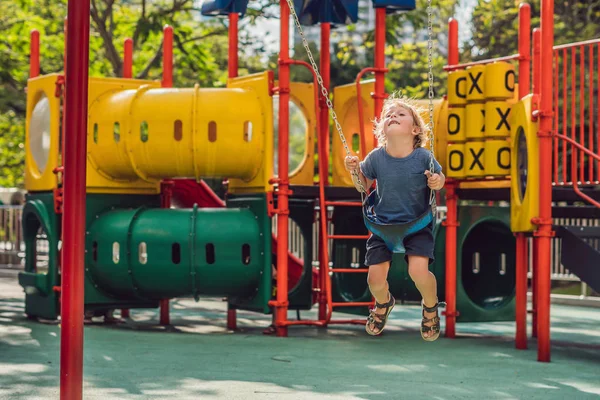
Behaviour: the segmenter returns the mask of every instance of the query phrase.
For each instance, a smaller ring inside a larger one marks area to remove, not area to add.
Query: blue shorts
[[[429,257],[429,264],[433,263],[434,259],[434,240],[431,226],[427,227],[411,235],[404,238],[403,243],[406,250],[405,255],[405,260],[408,264],[408,255],[414,255]],[[392,260],[393,253],[389,250],[384,241],[377,235],[371,234],[366,244],[366,248],[365,265],[369,266]]]

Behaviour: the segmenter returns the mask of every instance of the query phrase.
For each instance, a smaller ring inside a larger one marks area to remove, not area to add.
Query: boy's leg
[[[438,302],[437,291],[437,282],[434,274],[429,271],[429,264],[433,262],[434,256],[434,243],[432,230],[428,227],[406,238],[404,242],[406,250],[406,260],[408,264],[408,271],[411,278],[422,296],[425,307],[433,307]],[[430,319],[436,317],[436,312],[424,312],[424,317]],[[429,331],[424,333],[425,337],[435,336],[433,331]],[[424,324],[429,327],[435,325],[430,321]]]
[[[391,300],[387,278],[389,269],[391,264],[392,254],[383,241],[379,237],[372,235],[368,240],[366,245],[367,249],[365,260],[365,264],[369,266],[369,270],[367,280],[368,285],[371,293],[377,302],[381,304],[386,304]],[[376,322],[381,322],[385,316],[388,308],[375,307],[375,314],[383,316],[383,318],[375,317]],[[381,331],[375,326],[374,322],[368,322],[368,328],[373,334],[377,334]]]
[[[414,255],[408,255],[408,268],[410,277],[413,280],[423,299],[424,305],[427,307],[433,307],[438,302],[437,293],[437,282],[434,274],[430,272],[428,267],[429,263],[429,257]],[[424,312],[425,317],[430,319],[436,317],[436,312],[428,313],[429,312]],[[430,337],[434,335],[434,331],[424,332],[424,337]],[[433,322],[430,321],[424,324],[427,326],[433,326]]]

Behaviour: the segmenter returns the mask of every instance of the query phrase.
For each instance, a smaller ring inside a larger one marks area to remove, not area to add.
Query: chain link
[[[435,145],[434,140],[434,108],[433,101],[434,95],[433,60],[433,35],[432,0],[428,0],[427,15],[428,13],[428,78],[429,88],[428,92],[429,104],[429,129],[430,153],[430,171],[433,176],[435,171],[434,162],[434,149]],[[434,227],[437,223],[437,206],[436,202],[435,191],[431,189],[430,198],[430,202],[432,209],[434,221]]]

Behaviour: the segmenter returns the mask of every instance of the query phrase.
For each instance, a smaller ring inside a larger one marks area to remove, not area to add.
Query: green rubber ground
[[[263,329],[270,324],[270,316],[238,312],[239,331],[232,333],[225,329],[226,305],[217,299],[204,299],[198,303],[185,299],[171,302],[171,328],[158,327],[158,310],[132,311],[133,321],[117,325],[105,325],[100,322],[85,326],[84,373],[84,399],[453,399],[598,399],[600,393],[600,309],[552,306],[552,363],[538,363],[535,340],[531,340],[527,351],[516,351],[513,340],[514,323],[463,324],[458,326],[459,339],[441,339],[433,343],[423,342],[418,332],[420,309],[414,306],[397,306],[391,315],[392,319],[382,337],[370,337],[358,326],[319,330],[315,328],[291,328],[289,338],[279,338],[262,334]],[[23,293],[14,276],[0,278],[0,399],[53,399],[59,396],[60,327],[57,323],[47,324],[27,320],[23,313]],[[296,319],[295,311],[289,318]]]

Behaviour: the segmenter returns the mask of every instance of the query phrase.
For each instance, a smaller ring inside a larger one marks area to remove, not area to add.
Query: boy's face
[[[387,112],[384,117],[384,132],[386,137],[399,136],[416,136],[418,133],[418,127],[414,125],[414,120],[411,111],[400,105],[393,105]]]

